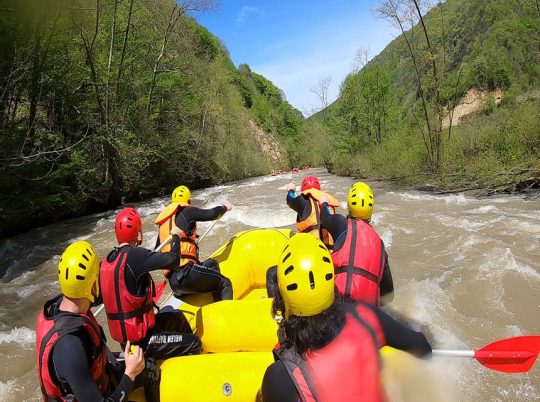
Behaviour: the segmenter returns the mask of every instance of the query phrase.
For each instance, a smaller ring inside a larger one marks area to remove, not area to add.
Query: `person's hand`
[[[232,204],[228,201],[226,202],[225,202],[224,206],[226,207],[227,211],[231,211],[232,209]]]
[[[328,198],[326,194],[323,194],[319,199],[319,203],[322,205],[324,203],[328,203]]]
[[[180,230],[177,226],[173,226],[170,231],[170,234],[173,235],[180,235]]]
[[[138,346],[134,346],[132,349],[129,341],[128,341],[125,348],[124,353],[125,369],[125,373],[134,383],[135,377],[143,371],[145,367],[144,355],[142,349]]]
[[[294,182],[291,182],[287,185],[286,190],[287,188],[287,192],[292,191],[290,190],[294,191],[296,190],[296,186],[295,186]]]

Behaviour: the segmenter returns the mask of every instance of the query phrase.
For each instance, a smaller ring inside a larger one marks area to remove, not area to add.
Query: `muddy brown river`
[[[540,334],[540,197],[505,196],[477,199],[462,194],[442,195],[393,189],[389,183],[372,182],[376,203],[372,224],[386,243],[395,287],[395,298],[391,308],[408,317],[422,328],[429,328],[434,347],[441,349],[476,349],[498,339],[530,334]],[[101,258],[115,245],[114,222],[116,211],[108,212],[64,221],[0,241],[0,254],[3,263],[0,270],[0,401],[40,400],[40,395],[35,366],[35,319],[44,302],[58,293],[57,266],[60,254],[71,241],[84,239],[91,242]],[[435,357],[428,361],[412,360],[408,369],[397,373],[387,373],[386,387],[391,401],[540,401],[540,362],[527,374],[507,374],[487,369],[473,359],[450,357]],[[330,174],[323,170],[252,178],[220,186],[193,191],[193,205],[201,207],[212,207],[230,199],[234,207],[215,226],[201,245],[201,256],[205,257],[238,231],[255,227],[279,227],[293,225],[296,215],[285,204],[286,184],[293,180],[298,186],[306,174],[318,174],[324,190],[336,196],[346,208],[346,194],[354,179]],[[168,196],[135,205],[144,220],[144,246],[153,247],[157,233],[152,221],[169,201]],[[200,224],[201,234],[210,224]],[[346,210],[339,208],[337,212],[346,214]]]

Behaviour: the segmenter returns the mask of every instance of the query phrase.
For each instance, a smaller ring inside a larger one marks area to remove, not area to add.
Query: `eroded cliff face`
[[[489,96],[493,96],[494,100],[497,105],[503,100],[503,93],[501,89],[497,89],[493,91],[481,90],[475,88],[471,88],[455,107],[452,116],[452,126],[459,125],[463,117],[479,110],[484,104]],[[450,116],[447,116],[443,121],[443,128],[447,128],[450,124]]]
[[[272,134],[265,131],[258,126],[254,121],[250,120],[250,128],[259,146],[260,151],[266,156],[273,166],[279,166],[285,163],[287,158],[287,153],[283,146],[279,142]]]

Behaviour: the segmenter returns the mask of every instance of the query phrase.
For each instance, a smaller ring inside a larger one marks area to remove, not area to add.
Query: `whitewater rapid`
[[[422,192],[393,190],[388,183],[372,182],[376,203],[372,224],[384,241],[389,255],[396,293],[391,308],[410,318],[415,326],[427,330],[439,349],[476,349],[496,339],[540,332],[540,198],[527,199],[520,196],[502,196],[478,199],[463,194],[437,195]],[[61,222],[0,241],[0,256],[3,262],[0,271],[0,399],[5,401],[38,400],[40,395],[34,361],[35,319],[44,302],[57,294],[57,265],[60,255],[67,245],[76,240],[86,240],[92,243],[102,259],[115,243],[114,220],[118,209],[102,213]],[[529,374],[511,375],[490,371],[471,359],[435,358],[428,362],[416,361],[414,369],[396,376],[386,382],[393,401],[519,401],[540,400],[540,363]],[[292,227],[296,215],[285,204],[286,186],[292,180],[298,185],[307,173],[315,173],[320,177],[322,188],[343,202],[337,213],[343,213],[348,189],[353,182],[352,178],[332,175],[323,170],[253,178],[192,192],[194,205],[205,208],[231,201],[234,208],[218,222],[203,243],[201,253],[204,258],[239,230],[260,227]],[[143,217],[144,246],[151,248],[155,245],[157,234],[153,220],[169,201],[169,197],[160,197],[134,205]],[[198,233],[203,233],[211,223],[200,223]]]

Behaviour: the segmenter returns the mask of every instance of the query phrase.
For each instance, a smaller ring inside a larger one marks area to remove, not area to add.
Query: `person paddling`
[[[121,364],[113,359],[107,349],[105,335],[89,308],[100,301],[100,290],[98,281],[99,259],[92,246],[87,241],[77,241],[68,246],[63,253],[58,264],[59,283],[62,294],[46,302],[37,319],[36,326],[36,355],[38,375],[42,394],[45,401],[57,400],[86,402],[105,401],[110,402],[123,401],[133,388],[137,376],[144,370],[145,364],[143,352],[137,345],[131,350],[129,340],[124,347],[125,361]]]
[[[288,206],[297,213],[296,225],[299,233],[308,233],[323,241],[331,252],[333,249],[333,240],[331,235],[326,229],[321,226],[320,215],[320,199],[324,196],[329,206],[331,213],[334,213],[334,208],[338,207],[339,203],[336,199],[322,191],[319,180],[316,176],[311,175],[304,178],[301,184],[301,193],[297,196],[295,195],[296,187],[292,182],[288,184],[286,201]]]
[[[363,182],[357,182],[351,186],[348,195],[348,217],[338,214],[333,214],[327,199],[323,196],[320,201],[322,205],[321,216],[321,225],[330,232],[335,240],[333,257],[336,275],[336,286],[339,293],[348,299],[357,301],[361,300],[378,306],[390,303],[393,299],[394,286],[387,255],[383,241],[369,223],[372,216],[374,205],[374,197],[371,188]]]
[[[264,375],[260,394],[264,402],[296,402],[300,401],[337,402],[345,401],[378,402],[385,400],[381,384],[380,371],[381,367],[379,349],[385,345],[406,351],[417,357],[423,357],[431,354],[432,349],[424,334],[407,328],[376,307],[362,302],[354,303],[341,303],[335,295],[334,284],[334,269],[329,252],[320,241],[306,234],[297,234],[288,241],[278,260],[278,292],[272,306],[272,316],[283,316],[280,325],[280,345],[274,349],[276,361],[268,367]]]
[[[168,280],[175,297],[180,298],[185,295],[200,293],[212,292],[216,301],[233,299],[233,289],[230,280],[220,273],[219,264],[213,259],[209,259],[201,263],[199,259],[199,248],[197,242],[197,221],[212,221],[220,218],[228,211],[232,209],[231,203],[227,201],[224,206],[218,206],[211,209],[202,209],[191,206],[191,191],[182,184],[173,191],[170,204],[160,213],[155,222],[159,227],[159,234],[156,246],[165,241],[173,227],[179,228],[181,242],[181,256],[178,268],[164,270],[164,274]],[[166,246],[160,251],[167,252],[170,246]]]
[[[155,252],[140,246],[143,240],[142,223],[139,213],[133,208],[127,206],[118,213],[115,223],[115,232],[118,244],[101,262],[100,273],[100,284],[110,332],[112,337],[123,346],[128,342],[141,346],[149,358],[160,360],[176,356],[198,354],[201,350],[201,341],[192,331],[188,321],[180,311],[172,309],[163,309],[156,314],[153,300],[155,286],[150,272],[165,269],[174,269],[178,264],[180,252],[179,228],[172,228],[170,232],[172,238],[170,251],[165,253]]]

